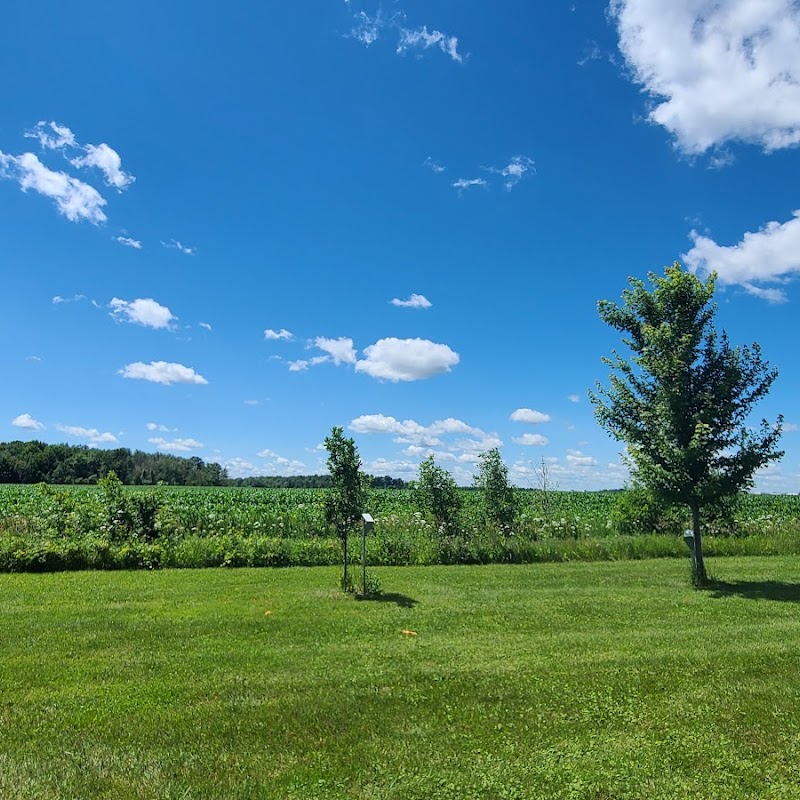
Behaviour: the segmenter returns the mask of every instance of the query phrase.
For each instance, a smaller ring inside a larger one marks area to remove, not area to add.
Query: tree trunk
[[[708,581],[704,562],[700,521],[700,505],[696,503],[691,506],[692,510],[692,517],[694,541],[694,547],[692,553],[692,575],[694,585],[698,587],[706,585]]]

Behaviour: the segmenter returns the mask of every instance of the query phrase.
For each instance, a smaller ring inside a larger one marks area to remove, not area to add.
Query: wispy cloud
[[[355,14],[354,19],[355,24],[349,32],[349,36],[368,47],[380,38],[381,30],[387,26],[380,9],[377,14],[373,17],[362,11]]]
[[[513,443],[523,446],[545,446],[549,444],[549,438],[539,434],[526,433],[520,437],[512,438]]]
[[[403,54],[410,49],[419,49],[426,50],[432,47],[437,47],[453,60],[459,63],[463,63],[463,57],[458,51],[458,38],[454,36],[449,36],[437,30],[428,31],[427,26],[414,29],[400,27],[400,37],[395,51],[399,54]]]
[[[531,158],[521,155],[514,155],[506,166],[500,168],[496,167],[489,167],[487,170],[504,178],[504,188],[509,191],[521,180],[529,173],[534,172],[534,162]]]
[[[429,155],[423,163],[423,166],[427,167],[435,173],[440,173],[444,172],[446,168],[439,162],[433,159]]]
[[[411,294],[409,298],[405,300],[395,298],[390,301],[391,304],[397,307],[425,309],[432,307],[432,303],[423,295],[419,294]]]
[[[150,422],[146,424],[147,431],[156,432],[172,432],[172,429],[162,424]]]
[[[71,165],[78,168],[96,167],[104,174],[106,184],[121,191],[135,181],[135,177],[122,169],[121,158],[117,152],[107,144],[79,144],[72,131],[67,127],[54,122],[47,123],[40,121],[34,128],[25,133],[26,138],[36,138],[44,149],[65,151],[78,150],[84,155],[70,157],[65,156]]]
[[[104,209],[107,203],[95,187],[63,171],[52,169],[41,161],[35,153],[27,152],[17,155],[6,154],[0,151],[0,179],[15,180],[23,191],[32,190],[53,200],[59,213],[74,222],[86,220],[94,224],[105,222],[107,218]],[[70,129],[55,122],[39,122],[33,129],[25,132],[25,137],[37,140],[44,151],[59,151],[72,166],[77,168],[96,167],[102,171],[106,184],[121,191],[136,179],[122,169],[119,154],[105,143],[98,145],[83,145],[78,142]]]
[[[213,330],[212,325],[206,322],[199,322],[199,327],[204,328],[204,329],[209,331],[209,332]]]
[[[149,443],[155,445],[157,450],[165,452],[186,452],[205,447],[203,443],[191,438],[178,438],[170,441],[160,437],[148,438]]]
[[[44,149],[60,149],[66,147],[77,147],[76,141],[73,133],[68,127],[59,125],[54,122],[46,123],[40,120],[34,128],[24,133],[25,138],[35,138],[40,142],[40,146]]]
[[[264,338],[267,340],[284,340],[289,341],[294,339],[294,335],[286,329],[279,329],[281,330],[267,329],[264,332]]]
[[[84,439],[92,443],[117,443],[118,439],[114,435],[109,432],[101,432],[95,428],[84,428],[79,426],[61,425],[60,424],[55,426],[57,430],[70,436],[75,438]]]
[[[122,245],[136,249],[142,249],[142,242],[135,239],[123,236],[118,236],[113,239]]]
[[[101,170],[105,178],[106,184],[121,191],[135,181],[135,177],[121,169],[121,159],[117,152],[103,142],[99,145],[85,145],[85,156],[70,159],[70,163],[76,167],[95,167]]]
[[[160,241],[161,245],[167,249],[174,249],[186,255],[196,255],[196,247],[190,247],[182,244],[179,240],[171,239],[168,241]]]
[[[306,371],[310,368],[324,363],[328,363],[332,360],[330,355],[323,356],[317,356],[310,359],[302,359],[288,362],[288,368],[290,372],[297,372]]]
[[[41,162],[35,154],[27,152],[17,156],[5,154],[0,150],[0,178],[15,180],[23,191],[32,190],[54,201],[58,212],[74,223],[85,219],[94,224],[105,222],[107,218],[103,210],[106,201],[95,188],[63,172],[51,170]]]
[[[149,364],[138,362],[127,365],[117,372],[124,378],[142,380],[167,385],[179,383],[196,384],[208,384],[207,380],[192,368],[181,364],[162,361],[156,361]]]
[[[487,187],[487,182],[481,178],[475,178],[469,179],[461,178],[452,183],[452,186],[457,189],[460,193],[465,190],[474,187]]]
[[[52,303],[55,305],[59,305],[67,303],[78,302],[82,301],[87,300],[86,296],[82,294],[77,294],[66,298],[62,296],[57,295],[52,298]]]
[[[373,16],[361,10],[353,15],[353,25],[347,36],[368,47],[383,37],[384,34],[390,32],[397,37],[396,53],[402,55],[412,50],[425,51],[431,48],[437,49],[457,63],[463,63],[464,58],[458,49],[458,37],[446,34],[436,29],[429,31],[427,26],[411,27],[406,26],[406,14],[402,11],[397,11],[387,16],[380,8]]]
[[[110,301],[109,306],[112,310],[111,315],[116,319],[158,329],[165,329],[170,328],[172,322],[177,319],[172,313],[169,308],[160,304],[151,298],[133,300],[129,302],[115,297]]]

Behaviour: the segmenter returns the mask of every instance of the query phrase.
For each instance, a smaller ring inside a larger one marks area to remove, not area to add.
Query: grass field
[[[339,594],[336,568],[273,570],[198,570],[0,575],[0,798],[59,798],[376,798],[800,798],[800,557],[712,559],[718,589],[700,592],[689,588],[686,560],[518,566],[388,568],[377,570],[385,593],[372,601]]]

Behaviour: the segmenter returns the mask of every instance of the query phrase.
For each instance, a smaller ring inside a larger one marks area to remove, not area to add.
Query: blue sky
[[[110,4],[12,1],[5,7],[0,69],[5,77],[0,125],[0,224],[3,267],[1,437],[159,450],[221,462],[234,475],[324,472],[323,438],[335,424],[354,436],[367,470],[411,479],[429,452],[462,483],[470,483],[478,452],[498,445],[518,485],[537,486],[534,468],[544,463],[561,489],[618,487],[626,480],[620,449],[594,422],[586,391],[608,374],[600,359],[620,342],[596,317],[598,299],[619,299],[629,276],[643,277],[678,259],[700,273],[719,272],[718,322],[736,344],[757,341],[780,374],[757,416],[785,415],[784,460],[757,478],[759,490],[800,492],[796,276],[800,269],[800,6],[791,0],[617,0],[613,2],[485,3],[351,0],[283,4],[126,0]]]

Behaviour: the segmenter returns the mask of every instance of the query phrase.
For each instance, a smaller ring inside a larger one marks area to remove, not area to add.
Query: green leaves
[[[483,522],[490,527],[501,532],[507,536],[513,532],[514,524],[518,511],[518,502],[508,479],[508,470],[503,462],[498,448],[493,448],[479,455],[479,472],[475,479],[475,486],[482,491],[482,510]]]
[[[759,432],[748,431],[747,422],[754,405],[767,394],[778,373],[762,357],[759,345],[732,348],[726,334],[718,335],[713,326],[715,275],[704,282],[675,263],[661,276],[650,273],[650,290],[642,281],[630,279],[621,305],[601,300],[597,307],[601,319],[627,336],[622,339],[631,352],[627,360],[616,353],[604,362],[611,368],[610,387],[600,386],[590,395],[598,422],[616,439],[626,442],[636,476],[663,500],[688,505],[697,521],[700,507],[720,502],[751,486],[754,472],[784,454],[776,449],[783,418],[771,426],[763,419]],[[699,546],[699,522],[694,533]]]

